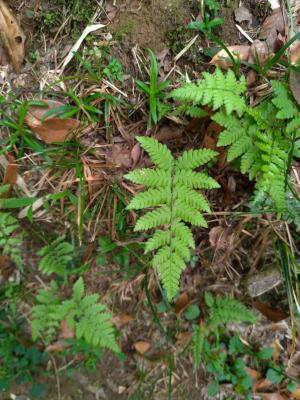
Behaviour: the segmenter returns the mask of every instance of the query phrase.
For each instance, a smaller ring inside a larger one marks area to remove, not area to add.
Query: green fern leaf
[[[168,186],[170,182],[170,173],[169,171],[161,170],[157,170],[145,169],[146,168],[131,172],[125,175],[125,178],[131,181],[136,184],[142,184],[145,186],[157,188]]]
[[[152,138],[139,136],[137,139],[145,150],[148,152],[153,163],[163,170],[167,170],[171,168],[172,168],[173,162],[173,158],[171,153],[169,149],[165,146],[160,143],[156,140]]]
[[[246,82],[244,77],[242,76],[238,82],[233,72],[230,69],[225,77],[221,70],[217,69],[214,75],[206,72],[203,73],[203,79],[198,81],[197,84],[188,83],[179,88],[174,90],[171,94],[174,99],[187,103],[189,102],[195,105],[210,105],[214,111],[223,107],[228,115],[235,111],[236,111],[238,115],[242,115],[245,111],[246,105],[242,96],[246,89]]]
[[[167,206],[163,206],[158,209],[148,212],[143,216],[139,218],[134,229],[135,231],[146,230],[159,226],[169,224],[171,219],[170,209]]]
[[[181,170],[185,170],[194,169],[205,164],[211,160],[216,156],[218,155],[218,153],[212,150],[208,149],[200,149],[198,150],[193,150],[185,151],[182,155],[182,156],[177,159],[176,164],[176,168],[178,168]]]
[[[165,188],[160,188],[162,189],[150,189],[144,192],[138,194],[132,199],[130,203],[127,207],[127,209],[134,209],[136,210],[160,205],[167,202],[168,198],[169,199],[171,195],[171,191]]]
[[[151,264],[156,269],[166,291],[168,299],[172,300],[179,288],[180,275],[190,257],[190,248],[194,248],[195,244],[191,230],[183,222],[191,223],[198,226],[207,227],[207,223],[200,211],[210,212],[210,207],[204,196],[192,189],[215,188],[220,185],[205,173],[192,171],[197,167],[201,166],[214,158],[217,153],[208,149],[203,149],[186,151],[176,160],[170,160],[170,153],[165,145],[157,144],[155,140],[147,138],[146,142],[139,139],[140,143],[147,151],[151,152],[150,156],[157,166],[154,170],[144,169],[126,174],[127,178],[135,183],[150,186],[150,189],[138,194],[130,203],[128,208],[133,209],[155,208],[139,218],[133,230],[140,231],[160,227],[146,243],[145,252],[156,251]]]
[[[23,237],[22,233],[18,233],[19,225],[18,221],[10,214],[5,212],[0,212],[0,248],[3,255],[8,255],[12,261],[16,264],[17,267],[21,268],[23,264],[21,254],[22,252],[21,248]]]
[[[38,265],[39,270],[48,275],[55,273],[62,277],[66,277],[66,271],[68,263],[72,261],[74,253],[74,247],[69,243],[65,241],[65,236],[61,236],[56,239],[49,245],[42,248],[37,254],[42,257],[42,258]]]

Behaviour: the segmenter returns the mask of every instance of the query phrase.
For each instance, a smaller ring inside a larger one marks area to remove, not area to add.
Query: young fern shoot
[[[151,263],[158,273],[169,300],[173,299],[178,291],[181,272],[185,269],[186,263],[190,258],[190,249],[196,248],[191,229],[187,224],[203,227],[208,227],[201,211],[210,212],[210,208],[205,196],[199,193],[194,189],[207,189],[218,188],[220,184],[203,172],[195,172],[194,169],[205,164],[214,158],[217,153],[209,149],[203,149],[186,151],[176,161],[167,146],[160,143],[155,139],[147,137],[136,137],[141,145],[148,153],[152,161],[156,165],[155,169],[145,168],[128,173],[126,178],[136,184],[144,185],[147,189],[143,192],[136,195],[128,205],[128,209],[140,210],[145,209],[151,209],[138,219],[134,231],[143,231],[155,228],[155,232],[146,243],[145,253],[156,252]]]

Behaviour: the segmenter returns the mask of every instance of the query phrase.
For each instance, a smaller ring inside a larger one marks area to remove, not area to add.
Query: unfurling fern
[[[66,277],[67,271],[67,266],[69,262],[71,262],[74,256],[74,249],[73,245],[65,241],[65,236],[61,236],[56,239],[49,245],[43,247],[37,254],[42,257],[42,258],[38,265],[39,270],[48,275],[55,273],[62,277]]]
[[[152,162],[156,165],[156,169],[142,169],[127,173],[126,178],[135,183],[147,186],[147,190],[136,195],[127,208],[137,210],[147,208],[152,208],[144,216],[140,217],[135,226],[135,232],[160,227],[147,242],[145,252],[156,251],[152,264],[157,271],[161,279],[169,300],[173,299],[179,288],[179,282],[181,273],[185,268],[190,256],[190,249],[196,247],[191,230],[185,223],[190,223],[197,226],[208,227],[201,211],[210,212],[210,208],[205,196],[199,193],[194,189],[210,189],[219,187],[218,183],[204,172],[195,172],[194,169],[205,164],[215,157],[217,153],[209,149],[190,150],[183,153],[176,161],[167,147],[153,138],[143,137],[136,138],[151,157]]]
[[[12,261],[17,265],[15,266],[22,267],[21,251],[22,238],[23,240],[22,234],[17,232],[19,228],[19,224],[17,220],[11,214],[4,212],[0,212],[0,254],[9,256]]]
[[[107,348],[115,352],[120,351],[115,339],[115,331],[112,323],[111,316],[106,307],[98,302],[99,298],[99,294],[84,295],[85,290],[82,277],[74,284],[72,297],[68,300],[62,300],[58,295],[58,288],[56,283],[52,281],[50,291],[45,290],[41,290],[36,298],[38,304],[33,307],[31,322],[32,336],[34,340],[42,337],[49,342],[57,336],[61,321],[65,320],[70,329],[74,330],[76,339],[82,339],[89,345],[94,347]]]

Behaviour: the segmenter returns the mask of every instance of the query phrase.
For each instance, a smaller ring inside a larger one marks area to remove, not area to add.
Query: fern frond
[[[21,267],[22,265],[21,251],[21,247],[23,239],[23,235],[17,232],[19,228],[19,224],[17,220],[9,213],[4,212],[0,212],[0,248],[3,255],[8,255],[12,261],[17,265],[15,266]]]
[[[137,139],[145,150],[146,150],[150,157],[153,163],[163,170],[168,170],[168,169],[172,168],[173,162],[173,157],[169,149],[165,146],[154,139],[149,137],[138,136]]]
[[[271,83],[275,96],[272,100],[272,102],[279,110],[275,116],[279,119],[290,119],[299,115],[299,111],[296,105],[289,95],[287,88],[280,82],[278,81],[271,81]]]
[[[145,252],[156,251],[152,263],[162,281],[163,286],[166,291],[168,299],[172,300],[179,288],[180,275],[190,257],[190,248],[194,248],[195,244],[191,230],[186,226],[184,222],[207,228],[207,224],[200,211],[210,212],[209,204],[203,195],[192,189],[214,188],[219,186],[217,182],[205,173],[192,171],[193,169],[203,165],[215,157],[217,153],[208,149],[191,150],[183,153],[175,162],[172,157],[172,162],[168,159],[165,164],[156,153],[160,151],[163,158],[170,152],[165,150],[165,145],[157,145],[153,143],[154,139],[144,141],[140,141],[143,147],[146,142],[147,151],[151,150],[153,159],[159,167],[154,170],[144,169],[126,174],[127,178],[136,183],[143,184],[151,188],[137,195],[130,203],[128,208],[139,209],[156,207],[155,209],[147,212],[137,220],[134,230],[139,231],[160,227],[146,243]]]
[[[74,254],[74,247],[69,243],[65,241],[65,236],[61,236],[56,239],[49,245],[43,247],[37,254],[42,257],[42,258],[38,265],[39,270],[48,275],[55,273],[62,277],[66,277],[66,270],[68,263],[72,261]]]
[[[227,114],[231,114],[235,110],[239,116],[244,113],[246,106],[245,102],[242,96],[246,89],[246,82],[243,75],[238,81],[234,74],[230,69],[226,76],[218,68],[214,74],[210,74],[206,72],[203,73],[203,79],[198,81],[197,84],[187,83],[180,88],[176,89],[171,93],[172,97],[179,101],[192,103],[194,105],[209,105],[215,110],[224,107]]]
[[[49,342],[56,337],[62,320],[66,320],[69,327],[74,330],[77,339],[82,339],[89,345],[95,347],[104,347],[116,352],[120,351],[115,338],[115,330],[113,325],[111,316],[107,311],[107,307],[99,303],[98,304],[99,294],[93,294],[85,296],[85,291],[83,279],[79,278],[73,287],[73,294],[70,299],[62,301],[57,294],[58,288],[55,282],[52,282],[50,291],[41,290],[35,299],[39,304],[35,305],[33,309],[31,322],[32,336],[34,340],[41,336]]]
[[[205,338],[207,334],[207,330],[201,325],[200,326],[194,325],[193,326],[192,344],[193,346],[194,366],[195,369],[198,369],[201,363],[204,344]]]
[[[242,303],[232,298],[228,297],[222,297],[219,295],[214,298],[213,302],[210,306],[210,315],[209,324],[217,327],[222,324],[232,323],[236,322],[237,323],[245,322],[243,323],[255,323],[255,318],[254,313],[250,310]]]

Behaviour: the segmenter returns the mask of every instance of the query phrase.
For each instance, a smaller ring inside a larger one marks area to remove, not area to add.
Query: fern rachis
[[[134,197],[127,208],[137,210],[147,208],[152,208],[137,220],[135,231],[141,231],[161,227],[147,240],[145,252],[156,251],[151,264],[158,272],[169,299],[173,299],[179,288],[179,282],[181,273],[185,268],[190,256],[190,251],[195,245],[191,231],[186,223],[204,227],[208,226],[200,211],[210,212],[208,203],[204,196],[194,190],[203,188],[208,189],[219,187],[218,183],[204,172],[194,172],[193,169],[203,165],[213,159],[217,153],[208,149],[193,150],[184,152],[176,161],[167,147],[154,139],[145,137],[137,137],[138,141],[149,154],[152,161],[156,165],[156,169],[143,169],[131,172],[125,176],[134,183],[144,184],[148,189]]]

